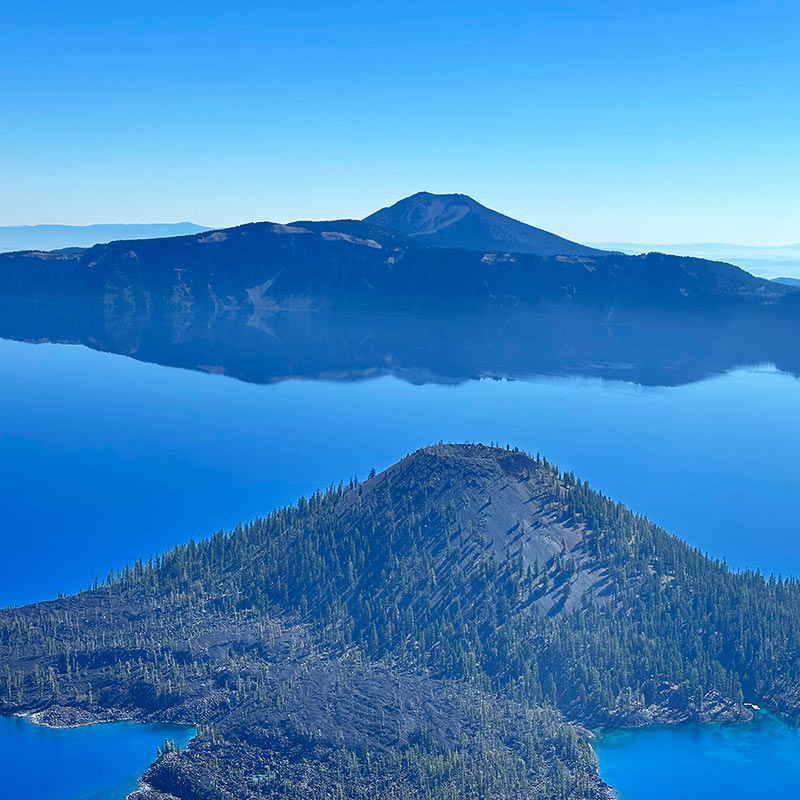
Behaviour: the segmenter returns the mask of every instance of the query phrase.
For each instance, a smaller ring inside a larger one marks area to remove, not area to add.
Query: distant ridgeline
[[[591,249],[500,215],[464,196],[421,193],[359,221],[264,223],[170,238],[114,242],[85,249],[0,254],[0,337],[81,343],[151,361],[227,373],[247,380],[267,382],[294,376],[339,375],[345,378],[388,372],[415,380],[461,380],[475,376],[563,372],[625,378],[646,383],[680,383],[742,364],[769,362],[799,373],[800,293],[797,287],[757,278],[729,264],[655,253],[635,257]]]
[[[329,222],[298,222],[287,226],[265,222],[178,237],[112,242],[87,249],[0,254],[0,293],[45,302],[87,297],[100,301],[106,313],[146,314],[151,305],[177,315],[241,312],[296,312],[318,310],[449,314],[549,309],[566,306],[606,316],[641,310],[713,312],[780,310],[783,299],[797,292],[797,288],[758,278],[732,265],[658,253],[636,256],[596,251],[547,234],[571,253],[552,255],[553,242],[548,242],[543,255],[528,251],[498,249],[498,245],[524,245],[509,237],[468,237],[462,247],[440,247],[428,235],[407,234],[364,221],[345,220]],[[494,246],[492,250],[474,249],[480,243]]]
[[[744,721],[752,717],[752,702],[797,716],[800,708],[800,584],[745,572],[736,574],[536,456],[482,445],[438,445],[418,451],[380,474],[321,492],[244,526],[136,565],[81,594],[0,613],[0,712],[36,713],[38,720],[60,725],[103,718],[195,723],[201,731],[184,752],[163,752],[143,778],[149,786],[138,797],[187,800],[234,798],[530,798],[558,800],[608,797],[582,726],[629,726],[687,721]]]
[[[0,252],[6,252],[26,250],[52,250],[75,247],[83,248],[92,246],[97,243],[115,240],[131,240],[184,235],[208,230],[208,228],[187,222],[178,223],[74,225],[45,224],[22,226],[0,226]]]

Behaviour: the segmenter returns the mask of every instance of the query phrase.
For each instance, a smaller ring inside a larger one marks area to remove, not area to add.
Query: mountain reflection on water
[[[772,320],[742,316],[642,313],[598,317],[561,308],[515,315],[441,316],[367,315],[306,311],[270,311],[197,313],[192,304],[162,310],[137,304],[127,307],[108,306],[96,298],[62,303],[6,302],[0,306],[0,338],[73,343],[154,363],[228,375],[244,381],[264,384],[290,379],[356,380],[381,375],[392,375],[413,383],[452,383],[484,377],[521,378],[537,375],[576,375],[622,380],[645,385],[677,386],[742,366],[769,363],[786,372],[800,375],[799,323],[789,319]]]

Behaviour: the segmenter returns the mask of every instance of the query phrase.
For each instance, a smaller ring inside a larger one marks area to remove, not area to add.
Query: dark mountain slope
[[[449,570],[454,566],[461,570],[475,568],[474,556],[482,563],[490,555],[501,569],[513,555],[521,569],[552,563],[568,552],[573,571],[571,580],[557,591],[538,592],[530,597],[531,602],[544,611],[567,610],[582,606],[588,594],[600,593],[608,578],[602,563],[592,557],[587,546],[585,526],[565,516],[563,507],[554,496],[555,484],[546,471],[521,452],[501,455],[489,448],[444,446],[416,453],[365,484],[363,491],[383,498],[403,498],[393,512],[399,518],[420,514],[426,518],[426,540],[419,544],[435,558],[448,552],[451,562],[433,568],[443,575],[442,580],[450,580]],[[357,532],[363,510],[363,497],[352,494],[342,505],[341,518]],[[447,603],[457,591],[443,592],[440,599]],[[403,603],[414,602],[411,596],[403,598]]]
[[[735,716],[741,698],[779,703],[784,709],[795,711],[799,703],[800,589],[795,582],[766,584],[759,575],[735,574],[581,484],[524,454],[477,446],[445,446],[421,451],[348,495],[328,522],[277,541],[267,535],[262,566],[241,575],[240,591],[252,601],[308,609],[311,617],[342,629],[376,658],[391,653],[454,676],[483,674],[497,691],[513,690],[518,700],[538,704],[550,697],[574,718],[597,724],[713,717],[722,707]],[[773,669],[778,647],[784,666]],[[274,591],[280,581],[283,595]]]
[[[435,194],[420,192],[367,216],[364,221],[384,228],[396,230],[430,245],[448,248],[460,248],[488,253],[527,253],[542,256],[571,255],[600,255],[602,251],[570,241],[561,237],[518,221],[490,209],[463,194]]]
[[[800,710],[800,585],[729,570],[537,457],[483,445],[440,445],[416,452],[385,472],[314,496],[226,534],[177,548],[76,597],[0,612],[0,712],[31,712],[54,724],[113,718],[181,720],[201,725],[201,732],[184,754],[166,753],[147,774],[148,783],[182,800],[271,797],[590,798],[603,796],[591,751],[577,729],[565,725],[553,706],[572,720],[591,725],[634,725],[691,720],[748,720],[747,700],[796,715]]]
[[[115,320],[136,319],[154,313],[172,316],[175,326],[190,326],[195,319],[234,313],[268,314],[322,310],[403,313],[465,314],[552,310],[593,315],[606,320],[646,311],[685,311],[704,314],[763,311],[793,289],[755,277],[731,265],[660,254],[540,257],[526,254],[505,255],[426,247],[409,238],[357,221],[283,224],[258,223],[215,232],[175,238],[111,243],[82,251],[0,254],[0,299],[16,308],[47,304],[48,310],[68,316],[73,303],[95,303],[96,313]]]
[[[169,597],[145,596],[124,579],[114,588],[19,611],[13,631],[3,630],[3,663],[17,668],[6,673],[1,708],[40,708],[33,718],[42,723],[60,726],[107,719],[168,720],[198,724],[200,732],[185,754],[166,754],[145,776],[148,784],[181,800],[205,798],[348,798],[451,797],[546,798],[544,786],[556,797],[601,797],[603,790],[586,744],[554,712],[529,710],[468,685],[432,679],[371,664],[350,652],[331,657],[328,646],[309,630],[262,614],[218,610],[222,598],[210,599],[195,589]],[[20,630],[28,640],[24,647],[31,660],[9,658],[9,641],[18,643]]]

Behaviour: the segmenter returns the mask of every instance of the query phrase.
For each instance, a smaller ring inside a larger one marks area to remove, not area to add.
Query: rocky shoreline
[[[96,724],[119,722],[146,722],[139,715],[123,710],[99,710],[73,706],[54,705],[47,708],[27,713],[21,713],[16,715],[26,717],[34,724],[54,729],[65,729],[78,728]]]
[[[664,683],[658,689],[653,702],[647,705],[641,703],[607,711],[604,715],[611,720],[600,727],[607,729],[636,729],[653,725],[678,725],[692,722],[702,724],[745,724],[753,720],[757,706],[750,703],[737,703],[715,691],[708,692],[697,705],[687,702],[682,698],[677,683]]]

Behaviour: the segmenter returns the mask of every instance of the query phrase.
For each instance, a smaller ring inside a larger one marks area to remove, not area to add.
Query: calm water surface
[[[620,800],[736,800],[750,798],[797,798],[800,782],[800,728],[772,715],[764,714],[748,725],[656,727],[607,735],[595,743],[601,776],[618,791]]]
[[[0,605],[24,603],[76,590],[135,559],[249,519],[321,487],[388,466],[409,451],[440,440],[510,443],[540,453],[695,545],[736,565],[800,575],[798,460],[800,452],[800,380],[768,369],[748,369],[681,387],[655,388],[591,379],[539,378],[523,381],[480,380],[457,385],[413,385],[390,377],[358,382],[297,381],[255,386],[224,377],[158,366],[69,345],[36,345],[0,340],[0,530],[5,556],[0,562]]]
[[[157,749],[168,738],[181,747],[185,746],[194,734],[194,730],[185,726],[120,723],[94,725],[72,729],[56,730],[34,725],[26,719],[0,716],[0,796],[10,798],[29,798],[37,800],[121,800],[136,787],[138,776],[156,759]]]

